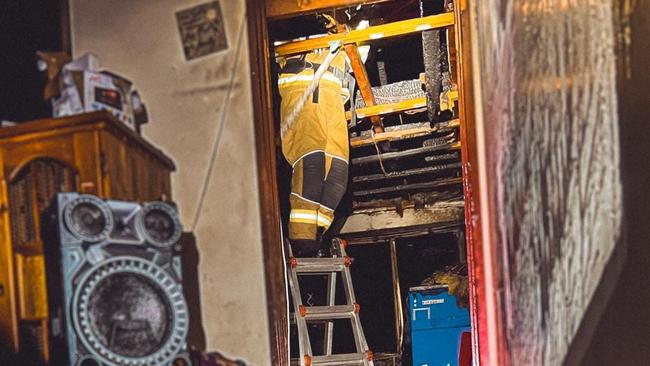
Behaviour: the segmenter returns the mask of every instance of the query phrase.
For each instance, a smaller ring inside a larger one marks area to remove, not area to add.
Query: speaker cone
[[[140,258],[123,256],[114,258],[99,264],[84,275],[74,297],[72,307],[74,324],[83,343],[93,354],[109,365],[156,365],[170,362],[184,345],[188,324],[186,305],[180,288],[167,272],[153,263]]]
[[[75,236],[82,240],[92,242],[97,242],[105,239],[112,229],[113,225],[112,216],[108,207],[105,202],[93,196],[87,195],[81,195],[66,205],[64,211],[64,219],[67,227]]]
[[[147,242],[158,247],[167,247],[173,245],[178,242],[182,233],[182,227],[176,211],[172,206],[162,202],[152,202],[145,204],[139,216],[138,223],[138,227]]]
[[[103,346],[120,355],[130,357],[142,357],[154,352],[163,346],[164,342],[169,336],[172,313],[171,306],[160,286],[143,276],[135,273],[122,272],[106,277],[97,284],[94,290],[89,296],[88,306],[89,326]]]

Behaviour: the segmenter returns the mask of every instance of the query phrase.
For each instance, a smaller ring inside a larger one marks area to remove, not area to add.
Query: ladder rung
[[[298,273],[318,273],[339,272],[343,270],[345,266],[345,262],[346,258],[342,258],[295,258],[296,262],[295,271]]]
[[[314,356],[312,360],[312,365],[332,366],[343,365],[363,365],[364,361],[367,356],[365,353],[353,353],[349,354],[338,354],[326,356]]]
[[[303,308],[306,310],[305,319],[310,320],[319,320],[342,319],[346,319],[350,318],[355,311],[355,305],[335,305],[333,306],[312,306]]]

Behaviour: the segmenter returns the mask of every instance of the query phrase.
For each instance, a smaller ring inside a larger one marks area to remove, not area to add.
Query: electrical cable
[[[208,168],[200,191],[198,203],[196,208],[191,227],[191,232],[195,231],[207,193],[207,189],[211,180],[212,174],[216,160],[217,154],[221,139],[224,126],[227,120],[228,110],[231,103],[230,99],[234,85],[240,58],[241,51],[243,40],[243,36],[245,32],[246,16],[244,13],[238,33],[238,37],[233,64],[231,68],[231,75],[224,99],[223,107],[221,111],[220,122],[212,149]]]
[[[386,177],[390,177],[395,172],[387,172],[383,164],[383,160],[376,140],[375,139],[375,135],[374,130],[371,130],[371,136],[374,146],[376,150],[379,164],[381,169],[383,173]]]

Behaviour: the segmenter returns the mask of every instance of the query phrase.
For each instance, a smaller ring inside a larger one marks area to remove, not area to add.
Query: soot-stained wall
[[[185,230],[194,230],[199,252],[200,299],[188,299],[189,302],[201,301],[203,323],[208,349],[218,350],[229,356],[239,357],[255,365],[269,364],[269,348],[257,186],[247,40],[244,1],[220,0],[228,45],[226,50],[186,62],[175,16],[175,12],[209,1],[175,0],[143,1],[119,0],[92,1],[70,0],[74,56],[93,51],[99,57],[103,67],[129,78],[134,82],[148,108],[151,122],[144,126],[143,135],[173,158],[179,168],[172,178],[174,200],[178,203]],[[224,128],[198,222],[196,216],[203,181],[208,171],[212,147],[223,122]]]
[[[560,365],[567,353],[614,248],[619,244],[622,212],[622,197],[619,173],[619,143],[615,56],[615,38],[611,0],[490,0],[476,2],[477,51],[485,145],[488,200],[492,203],[492,223],[495,228],[500,301],[507,348],[512,365]]]

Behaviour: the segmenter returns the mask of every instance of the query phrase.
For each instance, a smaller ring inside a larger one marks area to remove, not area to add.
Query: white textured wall
[[[608,300],[593,297],[607,263],[621,237],[622,201],[620,174],[620,150],[616,80],[613,3],[609,0],[490,0],[477,2],[479,58],[488,161],[487,173],[490,180],[498,240],[501,283],[499,297],[503,307],[508,349],[513,366],[561,366],[590,302]]]
[[[207,1],[179,0],[71,0],[73,52],[77,56],[89,51],[98,55],[103,67],[129,78],[134,82],[148,108],[151,122],[144,127],[144,135],[174,159],[179,170],[173,175],[173,196],[179,205],[183,223],[188,230],[192,227],[201,184],[206,174],[211,150],[225,106],[230,103],[220,146],[202,214],[195,230],[200,254],[199,270],[204,327],[209,349],[217,349],[230,356],[241,357],[257,365],[269,364],[268,334],[254,147],[252,110],[249,81],[248,50],[243,0],[221,0],[229,45],[229,50],[187,62],[184,58],[175,18],[175,11]],[[242,41],[233,90],[229,101],[224,100],[240,37]]]

